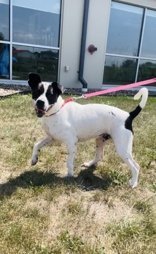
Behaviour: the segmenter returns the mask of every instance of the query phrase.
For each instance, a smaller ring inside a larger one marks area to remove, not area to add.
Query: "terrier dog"
[[[95,157],[93,160],[84,163],[84,167],[90,167],[97,164],[103,158],[103,148],[106,140],[110,138],[113,140],[117,153],[128,166],[130,168],[132,177],[129,182],[132,188],[136,187],[138,183],[139,166],[132,156],[133,133],[132,124],[133,120],[145,106],[148,98],[148,90],[145,88],[141,88],[138,93],[134,97],[134,99],[139,99],[142,97],[141,101],[137,107],[133,111],[129,113],[118,108],[103,104],[92,104],[82,105],[73,101],[64,101],[61,96],[62,92],[62,87],[55,82],[51,83],[46,83],[42,82],[40,76],[35,73],[30,73],[28,83],[31,89],[35,108],[37,116],[41,118],[42,126],[46,133],[46,137],[34,145],[32,156],[32,165],[36,164],[38,160],[38,153],[40,149],[56,140],[64,143],[67,147],[68,152],[67,167],[67,176],[73,176],[74,163],[77,141],[85,141],[89,139],[95,138],[96,142],[96,150]]]

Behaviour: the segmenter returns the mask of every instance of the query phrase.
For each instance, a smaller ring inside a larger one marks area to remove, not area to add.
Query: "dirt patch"
[[[124,203],[119,200],[115,199],[112,207],[108,207],[107,203],[101,202],[94,202],[90,200],[92,196],[81,192],[81,195],[79,195],[79,199],[74,193],[69,196],[65,195],[60,196],[55,202],[50,204],[49,209],[49,224],[48,231],[46,235],[47,241],[51,241],[56,239],[63,230],[70,232],[71,235],[76,235],[86,241],[86,231],[87,233],[87,243],[93,245],[97,244],[97,242],[106,242],[105,235],[105,231],[107,227],[110,223],[117,223],[123,220],[130,221],[138,219],[138,216],[134,210],[133,210]]]
[[[20,90],[6,89],[0,88],[0,96],[5,96],[15,94],[15,93],[19,93],[20,91]]]
[[[25,86],[11,85],[0,84],[0,97],[4,97],[20,93],[26,93],[30,92],[30,91],[29,87]]]

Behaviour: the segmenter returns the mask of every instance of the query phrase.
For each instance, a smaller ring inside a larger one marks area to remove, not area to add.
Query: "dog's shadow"
[[[56,185],[74,186],[85,191],[89,191],[97,189],[106,190],[108,189],[110,185],[112,185],[113,181],[110,176],[106,173],[103,178],[99,177],[94,174],[94,167],[87,169],[81,171],[77,177],[70,178],[62,177],[56,174],[56,173],[33,170],[27,171],[14,178],[13,178],[2,184],[0,184],[0,197],[3,198],[7,196],[11,196],[15,191],[16,193],[17,188],[21,188],[25,189],[25,188],[41,186],[58,186]]]

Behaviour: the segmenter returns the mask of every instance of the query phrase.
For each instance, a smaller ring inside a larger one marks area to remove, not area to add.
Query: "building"
[[[0,83],[26,84],[28,72],[36,72],[40,73],[44,81],[48,81],[57,80],[67,88],[101,89],[109,85],[114,85],[125,84],[150,78],[156,77],[156,0],[122,0],[118,1],[114,0],[61,0],[0,0]]]

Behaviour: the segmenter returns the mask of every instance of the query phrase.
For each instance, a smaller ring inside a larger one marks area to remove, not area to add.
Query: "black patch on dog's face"
[[[32,92],[32,98],[36,101],[44,92],[44,87],[42,83],[40,84],[39,85],[37,89],[33,89]]]
[[[41,94],[42,95],[44,92],[44,87],[41,83],[41,77],[36,73],[29,73],[28,79],[28,83],[31,88],[32,93],[32,97],[34,100],[38,100],[36,99],[39,98]]]
[[[52,105],[57,102],[57,100],[59,96],[62,92],[60,87],[59,86],[56,82],[53,82],[53,83],[49,85],[47,90],[46,93],[46,97],[48,101],[49,105]]]
[[[41,100],[37,100],[36,103],[36,108],[35,108],[37,116],[40,117],[42,117],[44,114],[45,113],[44,108],[44,102]]]
[[[40,75],[39,75],[36,73],[29,73],[28,78],[28,83],[32,90],[34,90],[38,89],[38,86],[40,82],[41,84],[41,79]]]

